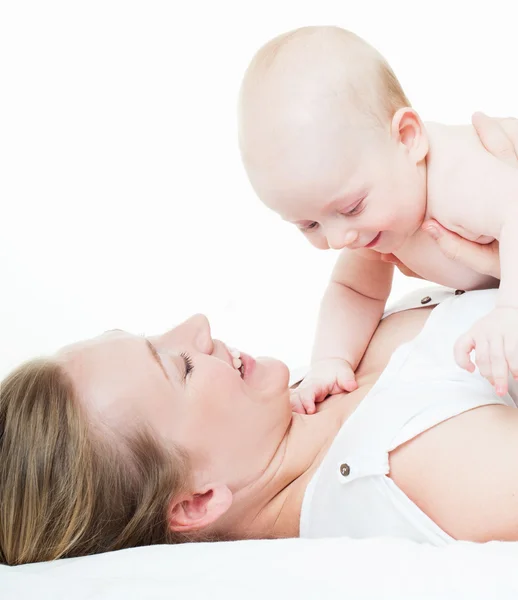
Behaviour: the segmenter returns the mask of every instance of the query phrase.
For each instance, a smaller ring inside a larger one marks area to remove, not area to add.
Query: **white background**
[[[336,24],[355,31],[377,47],[389,60],[414,106],[424,119],[455,123],[467,122],[476,108],[501,117],[518,113],[516,18],[514,2],[429,2],[320,0],[168,1],[2,1],[0,9],[0,376],[24,358],[54,350],[60,345],[116,327],[139,333],[157,333],[199,310],[210,317],[215,335],[249,353],[275,355],[295,366],[308,361],[318,303],[336,255],[315,250],[298,233],[260,205],[249,186],[239,159],[236,138],[236,97],[243,71],[256,49],[274,35],[306,24]],[[394,288],[395,295],[419,283],[398,276]]]

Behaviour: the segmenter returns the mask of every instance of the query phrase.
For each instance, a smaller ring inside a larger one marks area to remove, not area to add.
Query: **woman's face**
[[[78,390],[81,400],[93,419],[117,432],[131,432],[141,425],[149,426],[166,443],[174,442],[186,449],[192,462],[195,485],[212,481],[223,483],[234,493],[256,480],[271,461],[291,422],[287,367],[279,361],[267,358],[254,360],[242,354],[243,367],[240,372],[233,363],[233,358],[225,344],[212,338],[208,321],[203,315],[197,315],[164,334],[153,338],[144,338],[116,330],[63,349],[60,355]]]

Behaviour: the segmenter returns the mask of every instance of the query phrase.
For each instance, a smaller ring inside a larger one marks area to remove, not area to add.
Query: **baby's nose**
[[[327,235],[327,239],[329,247],[336,250],[340,250],[354,243],[358,238],[358,232],[354,231],[349,231],[345,233],[339,230],[334,230]]]

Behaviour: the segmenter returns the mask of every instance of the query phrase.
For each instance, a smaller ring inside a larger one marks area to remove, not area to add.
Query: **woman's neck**
[[[361,386],[354,393],[333,396],[317,407],[320,411],[312,415],[302,415],[293,413],[290,425],[273,459],[261,478],[250,488],[235,495],[233,515],[228,515],[234,525],[228,522],[224,524],[224,530],[234,532],[230,537],[237,539],[250,538],[272,538],[297,536],[299,532],[300,510],[306,487],[331,445],[343,423],[354,410],[369,390],[371,386]]]

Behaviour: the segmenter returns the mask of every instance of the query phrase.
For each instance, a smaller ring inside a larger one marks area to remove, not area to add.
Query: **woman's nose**
[[[185,350],[191,348],[196,351],[206,354],[212,354],[214,348],[209,321],[205,315],[200,314],[196,314],[164,334],[156,338],[157,347],[162,351],[170,351],[176,348]]]
[[[188,319],[184,324],[188,329],[192,337],[192,342],[196,350],[205,354],[212,354],[214,347],[213,340],[211,334],[210,324],[206,316],[202,314],[196,314]]]

